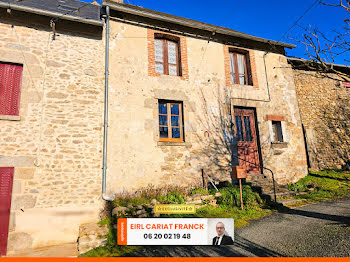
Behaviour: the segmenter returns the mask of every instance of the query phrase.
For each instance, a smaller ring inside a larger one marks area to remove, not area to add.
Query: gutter
[[[66,14],[59,13],[57,12],[53,12],[41,9],[23,6],[24,5],[19,5],[15,3],[6,3],[0,2],[0,8],[12,9],[14,10],[26,12],[56,18],[64,18],[62,19],[78,22],[89,24],[97,26],[102,26],[104,25],[103,21],[98,21],[90,19],[83,18]]]
[[[153,19],[171,23],[202,30],[209,31],[211,34],[214,30],[217,33],[230,36],[246,39],[254,41],[261,42],[269,44],[276,45],[292,49],[296,47],[296,45],[289,44],[266,39],[250,35],[233,30],[222,27],[212,25],[203,23],[196,21],[159,12],[148,9],[126,4],[121,4],[108,2],[104,1],[101,6],[109,7],[114,10],[125,13]]]
[[[103,156],[102,179],[102,199],[108,201],[113,201],[114,199],[106,195],[106,184],[107,162],[107,149],[108,127],[108,101],[109,79],[109,34],[110,36],[109,30],[110,32],[109,20],[110,10],[108,5],[106,8],[106,12],[105,21],[106,25],[105,46],[105,82],[104,105],[104,125],[103,148]]]

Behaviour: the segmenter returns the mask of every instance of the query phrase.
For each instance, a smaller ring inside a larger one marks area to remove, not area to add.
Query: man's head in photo
[[[222,236],[225,232],[225,227],[223,223],[222,222],[218,222],[216,225],[216,231],[218,235],[218,236]]]

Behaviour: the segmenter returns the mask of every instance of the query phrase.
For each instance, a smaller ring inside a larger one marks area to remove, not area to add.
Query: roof
[[[287,57],[288,61],[292,64],[302,64],[313,63],[317,63],[319,62],[315,62],[310,60],[298,58]],[[350,70],[350,66],[339,64],[324,63],[330,66],[333,66],[337,68],[341,68],[345,70]]]
[[[0,0],[0,8],[7,8],[20,11],[42,15],[54,18],[59,18],[64,20],[68,20],[77,22],[101,26],[104,24],[100,17],[100,7],[92,4],[73,0],[27,0],[23,1],[15,0]]]
[[[160,12],[133,5],[121,3],[117,3],[112,0],[107,0],[102,3],[103,6],[108,6],[112,9],[121,12],[129,14],[153,19],[161,21],[180,25],[192,28],[218,33],[229,36],[233,36],[236,37],[269,44],[289,48],[295,48],[296,46],[291,44],[270,40],[254,36],[240,32],[227,28],[222,27],[200,22],[197,21]]]

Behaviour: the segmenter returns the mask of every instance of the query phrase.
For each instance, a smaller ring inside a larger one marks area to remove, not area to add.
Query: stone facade
[[[132,25],[115,20],[111,22],[110,79],[107,193],[111,196],[117,193],[136,190],[151,185],[156,187],[168,184],[189,186],[201,184],[201,168],[216,180],[231,180],[227,148],[223,141],[229,130],[224,130],[222,119],[230,116],[236,106],[254,108],[256,113],[263,165],[274,171],[277,182],[281,183],[294,182],[307,174],[306,156],[292,70],[288,64],[285,56],[280,54],[250,49],[254,86],[240,85],[227,85],[227,46],[219,42],[203,40],[191,36],[177,35],[186,45],[186,62],[188,66],[188,77],[150,74],[154,67],[152,57],[152,33],[167,34],[163,31],[151,30],[141,26]],[[159,142],[158,100],[160,100],[182,101],[183,110],[185,142]],[[271,120],[268,115],[283,118],[283,130],[285,139],[284,143],[273,143],[271,138],[272,132]],[[266,62],[267,76],[265,71],[264,58]]]
[[[1,12],[0,27],[0,63],[15,63],[23,65],[19,117],[0,116],[0,167],[15,167],[7,253],[10,255],[25,249],[47,246],[68,242],[76,242],[80,224],[92,221],[98,221],[101,204],[101,174],[104,71],[104,48],[101,35],[89,36],[62,31],[57,32],[55,40],[52,39],[53,33],[47,26],[40,23],[43,18],[22,16],[13,12],[9,15]],[[28,20],[34,23],[29,25]]]
[[[305,131],[310,166],[313,170],[340,168],[344,167],[350,160],[350,103],[350,89],[343,84],[335,75],[326,75],[322,76],[313,71],[300,70],[294,69],[294,77],[302,121]]]
[[[229,159],[238,143],[234,139],[233,113],[236,107],[245,107],[255,110],[260,159],[264,166],[273,170],[278,183],[294,182],[307,174],[306,155],[292,69],[281,51],[267,53],[259,47],[241,46],[249,54],[254,85],[230,84],[228,66],[228,49],[237,47],[221,41],[209,41],[200,37],[121,22],[111,19],[110,56],[109,117],[107,167],[107,194],[112,197],[116,194],[133,191],[148,186],[160,187],[171,184],[191,187],[202,183],[201,169],[218,181],[231,180],[230,165],[237,165],[237,159]],[[19,117],[0,116],[0,167],[15,167],[8,244],[8,254],[13,255],[22,250],[77,241],[80,224],[96,223],[104,204],[101,198],[102,143],[103,139],[104,43],[101,30],[93,30],[84,24],[72,23],[64,30],[58,22],[54,40],[49,18],[34,16],[29,19],[24,13],[9,13],[0,9],[0,35],[0,62],[24,65],[21,89]],[[182,76],[159,75],[155,73],[154,34],[167,34],[180,40]],[[158,100],[181,101],[183,106],[184,142],[169,142],[159,141]],[[282,143],[274,143],[272,137],[272,121],[281,121],[284,139]],[[91,246],[85,245],[85,251]]]

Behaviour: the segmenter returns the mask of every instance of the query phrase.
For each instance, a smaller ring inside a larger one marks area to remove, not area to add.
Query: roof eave
[[[218,33],[225,35],[232,36],[240,38],[247,39],[254,41],[261,42],[273,45],[276,45],[292,49],[296,47],[296,45],[289,44],[266,39],[250,35],[232,30],[225,28],[211,25],[188,19],[154,11],[149,9],[144,8],[126,4],[121,4],[104,1],[101,6],[108,6],[112,9],[117,11],[139,16],[176,24],[202,30]]]
[[[315,61],[313,61],[309,60],[300,58],[287,57],[287,60],[293,62],[293,61],[307,63],[311,63]],[[341,67],[343,68],[350,69],[350,66],[340,64],[330,63],[326,63],[324,64],[331,65],[337,67]],[[318,63],[320,62],[315,62],[317,63]]]
[[[41,9],[30,7],[28,7],[12,3],[10,5],[7,3],[0,2],[0,8],[9,8],[15,10],[20,11],[37,14],[40,15],[67,20],[94,25],[97,26],[103,26],[104,24],[103,20],[100,21],[78,17],[67,14],[62,14],[58,12],[53,12]]]

